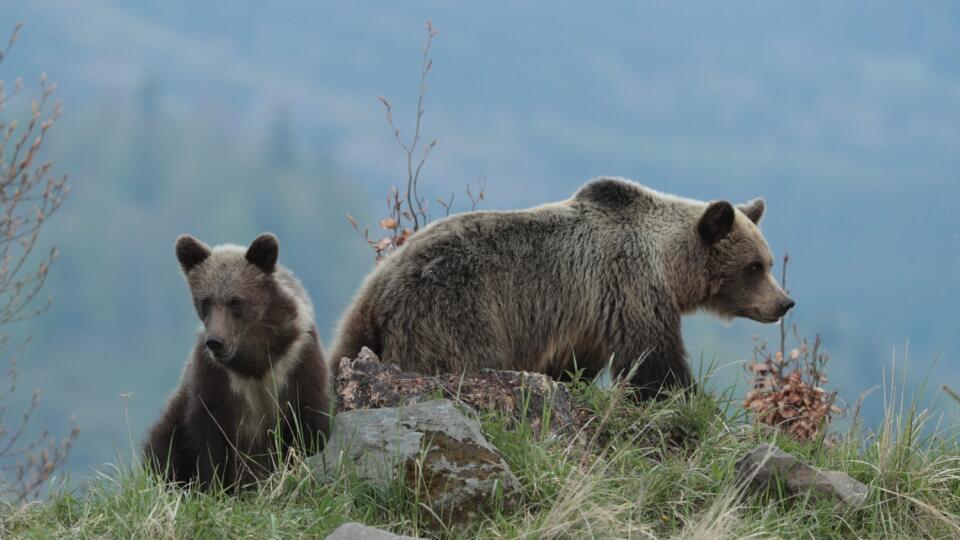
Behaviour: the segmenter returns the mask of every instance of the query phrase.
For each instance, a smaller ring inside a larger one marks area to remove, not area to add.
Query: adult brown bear
[[[761,198],[736,207],[725,201],[707,203],[663,194],[627,180],[604,177],[587,183],[571,199],[520,211],[471,212],[440,220],[419,232],[371,272],[341,322],[333,350],[333,361],[356,356],[362,346],[370,347],[383,361],[397,363],[404,369],[428,373],[469,371],[485,368],[544,372],[556,376],[576,366],[592,377],[611,362],[613,373],[626,372],[635,361],[641,361],[631,381],[642,397],[653,397],[664,387],[690,386],[692,380],[681,335],[681,315],[704,309],[725,317],[746,317],[763,322],[775,322],[795,305],[769,272],[774,259],[757,225],[765,209]]]

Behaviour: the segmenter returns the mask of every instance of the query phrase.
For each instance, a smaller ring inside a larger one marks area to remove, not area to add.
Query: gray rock
[[[852,508],[860,508],[865,503],[868,492],[867,486],[843,473],[835,471],[822,470],[809,465],[777,447],[767,444],[762,444],[746,454],[736,465],[738,480],[744,484],[750,484],[759,488],[764,488],[780,480],[789,492],[794,495],[809,493],[814,497],[830,499],[842,505]]]
[[[397,535],[392,533],[360,524],[360,523],[351,522],[343,524],[326,537],[326,540],[421,540],[414,537]]]
[[[416,490],[444,522],[459,522],[472,516],[492,500],[491,496],[499,492],[510,501],[517,494],[519,483],[497,450],[485,440],[477,422],[464,416],[450,400],[436,400],[403,407],[358,410],[342,412],[335,417],[332,434],[323,453],[314,460],[325,475],[335,474],[341,467],[351,467],[361,477],[383,484],[401,478],[411,490]]]
[[[404,406],[434,399],[439,395],[467,405],[476,410],[500,411],[512,415],[517,422],[528,421],[535,435],[550,434],[574,435],[579,427],[570,393],[566,386],[543,374],[485,369],[470,373],[429,375],[401,371],[397,364],[383,363],[365,346],[355,359],[346,358],[340,359],[335,377],[338,411]]]

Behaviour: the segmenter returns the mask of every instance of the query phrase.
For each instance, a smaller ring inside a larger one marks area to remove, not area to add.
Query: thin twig
[[[62,104],[58,101],[50,105],[57,85],[48,83],[44,73],[39,80],[40,96],[31,103],[30,117],[22,127],[16,120],[0,124],[0,245],[0,347],[9,343],[8,324],[37,316],[49,306],[50,302],[34,308],[36,298],[44,287],[49,271],[57,256],[55,248],[37,262],[32,255],[44,224],[60,207],[69,190],[67,175],[52,177],[52,162],[39,162],[40,151],[51,129],[62,115]],[[40,391],[34,391],[29,405],[12,428],[5,422],[6,402],[16,389],[17,373],[15,359],[11,359],[11,366],[4,376],[9,380],[9,391],[0,397],[0,498],[18,500],[36,497],[44,484],[66,459],[79,433],[71,418],[72,427],[67,435],[58,440],[45,429],[36,437],[27,439],[28,426],[34,418],[40,398]],[[0,111],[23,88],[22,82],[18,77],[12,94],[5,94],[5,85],[0,80]],[[22,25],[17,24],[7,45],[0,53],[0,62],[8,55],[18,36]]]
[[[387,217],[380,221],[380,227],[386,235],[375,240],[369,237],[369,227],[361,233],[359,225],[351,215],[347,218],[353,228],[374,251],[375,261],[379,261],[402,246],[407,240],[430,222],[429,198],[420,196],[419,191],[421,176],[425,166],[438,142],[436,138],[425,144],[422,131],[429,77],[433,66],[431,51],[433,39],[439,32],[428,20],[426,27],[427,35],[421,53],[421,62],[416,113],[412,134],[409,139],[402,136],[393,116],[393,104],[384,96],[378,97],[384,108],[385,118],[395,140],[403,151],[406,162],[406,190],[402,193],[395,187],[391,188],[387,198]],[[471,202],[471,210],[475,210],[486,197],[484,180],[480,180],[478,193],[474,195],[469,184],[465,187],[467,195]],[[451,216],[455,197],[452,193],[449,199],[435,198],[444,211],[444,217]]]

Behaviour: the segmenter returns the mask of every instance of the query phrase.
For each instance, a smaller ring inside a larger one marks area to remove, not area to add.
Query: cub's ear
[[[704,212],[699,221],[697,227],[698,232],[702,240],[706,245],[711,246],[731,232],[734,223],[735,213],[733,206],[728,201],[718,201],[710,204]]]
[[[175,251],[178,260],[184,273],[187,273],[205,260],[210,256],[211,252],[210,248],[206,245],[192,236],[187,234],[183,234],[177,238],[175,245]]]
[[[247,261],[253,264],[266,273],[272,273],[275,269],[279,253],[279,243],[277,237],[270,233],[264,233],[253,240],[248,249],[245,256]]]
[[[760,221],[764,213],[765,207],[765,202],[763,198],[756,198],[748,202],[738,205],[737,208],[742,212],[755,224],[759,224]]]

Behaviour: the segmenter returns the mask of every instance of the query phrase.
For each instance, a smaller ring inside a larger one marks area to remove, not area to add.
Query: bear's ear
[[[184,273],[187,273],[205,260],[210,256],[211,252],[209,247],[189,234],[183,234],[177,238],[175,245],[175,251],[178,260]]]
[[[705,211],[698,222],[697,229],[701,239],[706,245],[711,246],[721,239],[728,235],[732,229],[735,216],[735,212],[733,207],[728,201],[718,201],[710,204]]]
[[[279,250],[279,243],[277,237],[270,233],[263,233],[255,239],[249,246],[245,256],[246,260],[259,268],[266,273],[272,273],[275,269],[278,258]]]
[[[760,221],[764,213],[765,207],[765,202],[763,198],[756,198],[748,202],[738,205],[737,208],[742,212],[755,224],[759,224]]]

